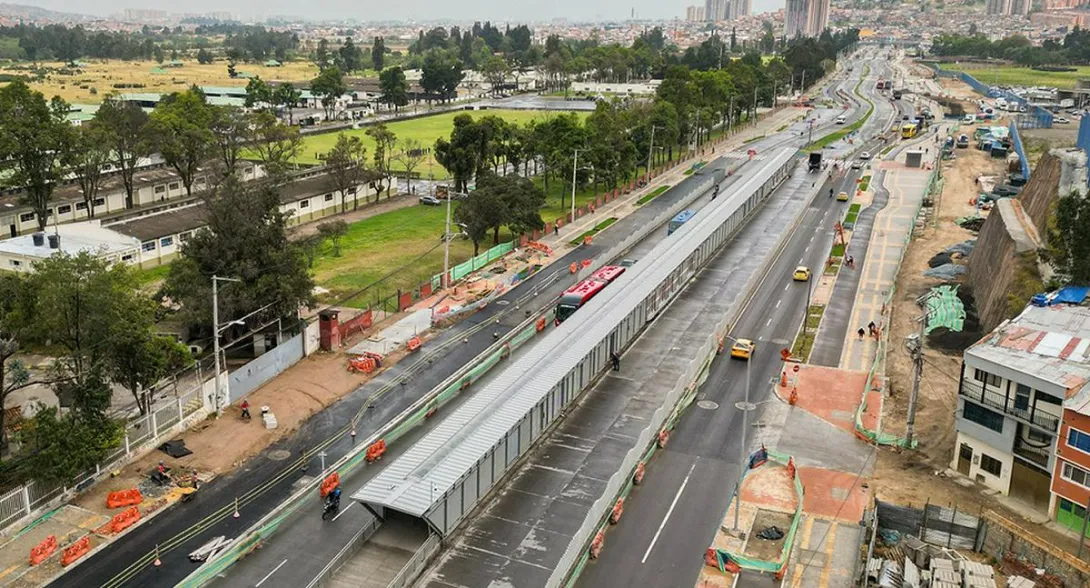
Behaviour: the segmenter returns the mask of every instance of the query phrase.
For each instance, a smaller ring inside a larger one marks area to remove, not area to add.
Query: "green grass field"
[[[555,116],[553,112],[539,111],[487,110],[468,112],[463,111],[443,113],[425,117],[388,123],[387,128],[394,132],[400,142],[409,139],[418,140],[423,148],[433,148],[438,137],[448,137],[453,127],[453,119],[460,114],[469,114],[475,118],[492,115],[513,123],[525,124],[533,120],[542,120]],[[300,154],[295,160],[299,163],[311,164],[319,163],[318,155],[328,152],[335,144],[339,133],[333,132],[305,137]],[[425,179],[432,173],[436,179],[447,178],[446,170],[439,165],[429,155],[414,171]],[[365,128],[343,131],[347,134],[361,137],[368,150],[367,156],[369,160],[374,151],[374,142],[365,132]],[[398,163],[394,162],[394,169],[404,169]],[[586,117],[586,113],[578,112],[577,116]]]
[[[1005,66],[1001,67],[991,67],[980,64],[966,63],[948,63],[938,65],[941,69],[953,71],[964,71],[983,83],[991,85],[1031,87],[1029,86],[1052,86],[1064,89],[1074,88],[1079,78],[1090,78],[1090,66],[1078,66],[1074,72],[1057,72],[1037,71],[1030,68]]]
[[[363,307],[375,301],[376,296],[385,297],[395,293],[397,289],[411,290],[442,271],[443,251],[440,241],[444,228],[445,207],[413,206],[381,214],[349,225],[349,231],[341,241],[341,257],[333,257],[331,245],[327,242],[316,259],[312,272],[317,284],[331,292],[323,296],[326,300],[335,300],[368,286],[392,273],[397,272],[373,291],[345,303],[351,306]],[[473,244],[466,240],[454,240],[451,244],[451,266],[469,259],[473,253]],[[511,239],[510,234],[505,229],[501,234],[501,242]],[[482,252],[493,245],[489,239],[481,243]]]

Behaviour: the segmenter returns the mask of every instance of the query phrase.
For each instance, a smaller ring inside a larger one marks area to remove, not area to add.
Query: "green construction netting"
[[[924,333],[929,333],[938,328],[944,327],[953,331],[961,331],[963,327],[966,316],[964,305],[957,295],[958,286],[943,286],[932,288],[926,300],[927,318],[927,325]]]
[[[804,489],[796,468],[793,478],[797,499],[797,504],[791,525],[785,536],[783,546],[779,557],[774,561],[760,560],[743,556],[727,550],[715,548],[715,554],[720,571],[727,572],[726,566],[731,563],[735,564],[742,569],[747,569],[762,572],[776,573],[784,569],[788,562],[790,552],[801,520],[804,497]],[[769,460],[786,466],[790,460],[790,456],[765,449],[761,449],[766,453]],[[747,469],[743,475],[743,480],[748,474],[751,469]],[[753,461],[753,455],[749,459]]]

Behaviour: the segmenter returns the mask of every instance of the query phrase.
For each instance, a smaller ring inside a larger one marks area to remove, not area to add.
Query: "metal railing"
[[[438,553],[441,543],[439,536],[433,533],[428,538],[414,554],[411,558],[388,585],[388,588],[409,588],[417,578],[426,568],[431,559]]]
[[[136,456],[151,449],[165,433],[175,434],[171,428],[203,409],[204,405],[201,395],[203,384],[199,382],[191,389],[176,397],[173,402],[161,405],[146,414],[131,419],[125,426],[125,435],[120,446],[106,457],[101,464],[65,483],[51,484],[33,481],[12,489],[0,496],[0,531],[13,526],[40,509],[44,509],[67,497],[70,492],[87,488],[104,472],[113,471]]]
[[[1060,418],[1045,411],[1038,410],[1036,403],[1028,409],[1022,409],[1015,406],[1014,400],[997,391],[989,390],[986,386],[971,380],[962,380],[959,390],[960,394],[982,405],[997,409],[1009,415],[1046,430],[1052,433],[1058,432],[1059,428]]]
[[[1013,453],[1043,468],[1048,468],[1051,451],[1051,447],[1036,447],[1026,443],[1021,437],[1017,437],[1013,449]]]
[[[367,540],[375,534],[381,525],[380,521],[372,515],[367,522],[353,537],[327,564],[305,588],[318,588],[325,585],[333,576],[343,563],[357,552]]]

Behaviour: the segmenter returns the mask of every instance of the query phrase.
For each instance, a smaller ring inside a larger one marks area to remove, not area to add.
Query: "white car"
[[[862,169],[863,165],[864,165],[862,161],[860,160],[856,160],[851,163],[851,169],[856,170]]]
[[[1063,117],[1054,117],[1053,120],[1054,123],[1065,124],[1071,123],[1070,122],[1067,118]]]
[[[846,117],[843,115],[841,115],[836,118],[835,123],[836,124],[845,124],[846,122]]]
[[[859,158],[861,160],[868,160],[871,158],[871,154],[865,151],[860,153]]]

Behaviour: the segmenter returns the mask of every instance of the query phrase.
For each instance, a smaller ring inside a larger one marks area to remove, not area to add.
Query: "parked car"
[[[1056,123],[1062,124],[1066,124],[1070,123],[1070,120],[1066,118],[1061,116],[1058,116],[1053,118],[1053,122]]]
[[[432,206],[439,206],[442,204],[439,199],[429,195],[424,195],[419,198],[419,202],[421,205]]]

